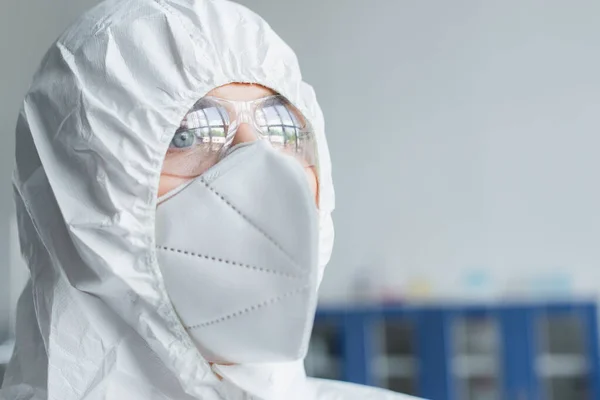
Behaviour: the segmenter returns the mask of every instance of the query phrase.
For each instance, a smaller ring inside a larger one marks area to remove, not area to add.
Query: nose
[[[252,127],[247,123],[241,123],[238,128],[233,140],[232,145],[251,142],[257,139],[257,135]]]

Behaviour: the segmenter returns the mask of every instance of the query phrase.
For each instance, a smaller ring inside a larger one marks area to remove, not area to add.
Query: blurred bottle
[[[373,267],[369,265],[364,265],[358,269],[358,270],[354,277],[352,286],[353,290],[353,300],[358,304],[370,304],[378,302],[377,283],[377,274],[373,272]]]
[[[537,299],[554,299],[558,298],[562,299],[572,297],[573,293],[573,278],[571,274],[561,269],[553,269],[555,270],[542,272],[533,275],[530,279],[530,288],[531,296]]]
[[[460,300],[470,302],[479,302],[490,301],[496,299],[498,294],[494,279],[491,273],[487,269],[481,268],[466,270],[462,277],[461,288],[462,286],[461,296]]]
[[[406,300],[414,302],[426,302],[432,300],[433,291],[432,284],[430,279],[423,275],[417,275],[419,276],[414,276],[408,279],[405,292],[405,296]]]

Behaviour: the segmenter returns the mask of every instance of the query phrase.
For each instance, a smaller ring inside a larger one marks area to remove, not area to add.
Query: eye
[[[188,130],[183,130],[185,131],[180,131],[175,134],[171,142],[170,148],[175,149],[185,149],[190,147],[195,144],[196,140],[196,136],[193,132]]]

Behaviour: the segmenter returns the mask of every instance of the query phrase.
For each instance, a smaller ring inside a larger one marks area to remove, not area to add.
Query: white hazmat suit
[[[27,95],[18,122],[14,184],[21,248],[32,275],[18,303],[16,347],[5,377],[0,400],[142,400],[175,399],[232,400],[357,399],[398,400],[406,397],[381,390],[306,378],[302,362],[211,367],[200,355],[177,317],[164,286],[155,251],[155,220],[157,191],[161,167],[169,143],[187,110],[211,89],[232,82],[257,82],[284,95],[310,119],[318,137],[320,174],[320,273],[330,258],[334,231],[330,215],[335,205],[330,162],[325,136],[323,119],[312,88],[302,81],[295,55],[261,18],[239,5],[224,1],[196,0],[108,0],[85,14],[57,40],[45,57]]]

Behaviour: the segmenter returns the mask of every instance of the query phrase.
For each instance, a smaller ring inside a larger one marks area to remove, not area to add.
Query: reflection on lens
[[[299,111],[289,103],[286,99],[281,96],[274,96],[266,99],[257,109],[255,118],[258,126],[264,136],[268,137],[271,143],[286,146],[297,141],[297,137],[299,133],[304,127]]]
[[[182,129],[191,130],[195,132],[197,138],[203,143],[213,143],[220,144],[225,143],[225,141],[230,123],[229,113],[225,107],[209,99],[201,99],[184,118],[181,125]]]

